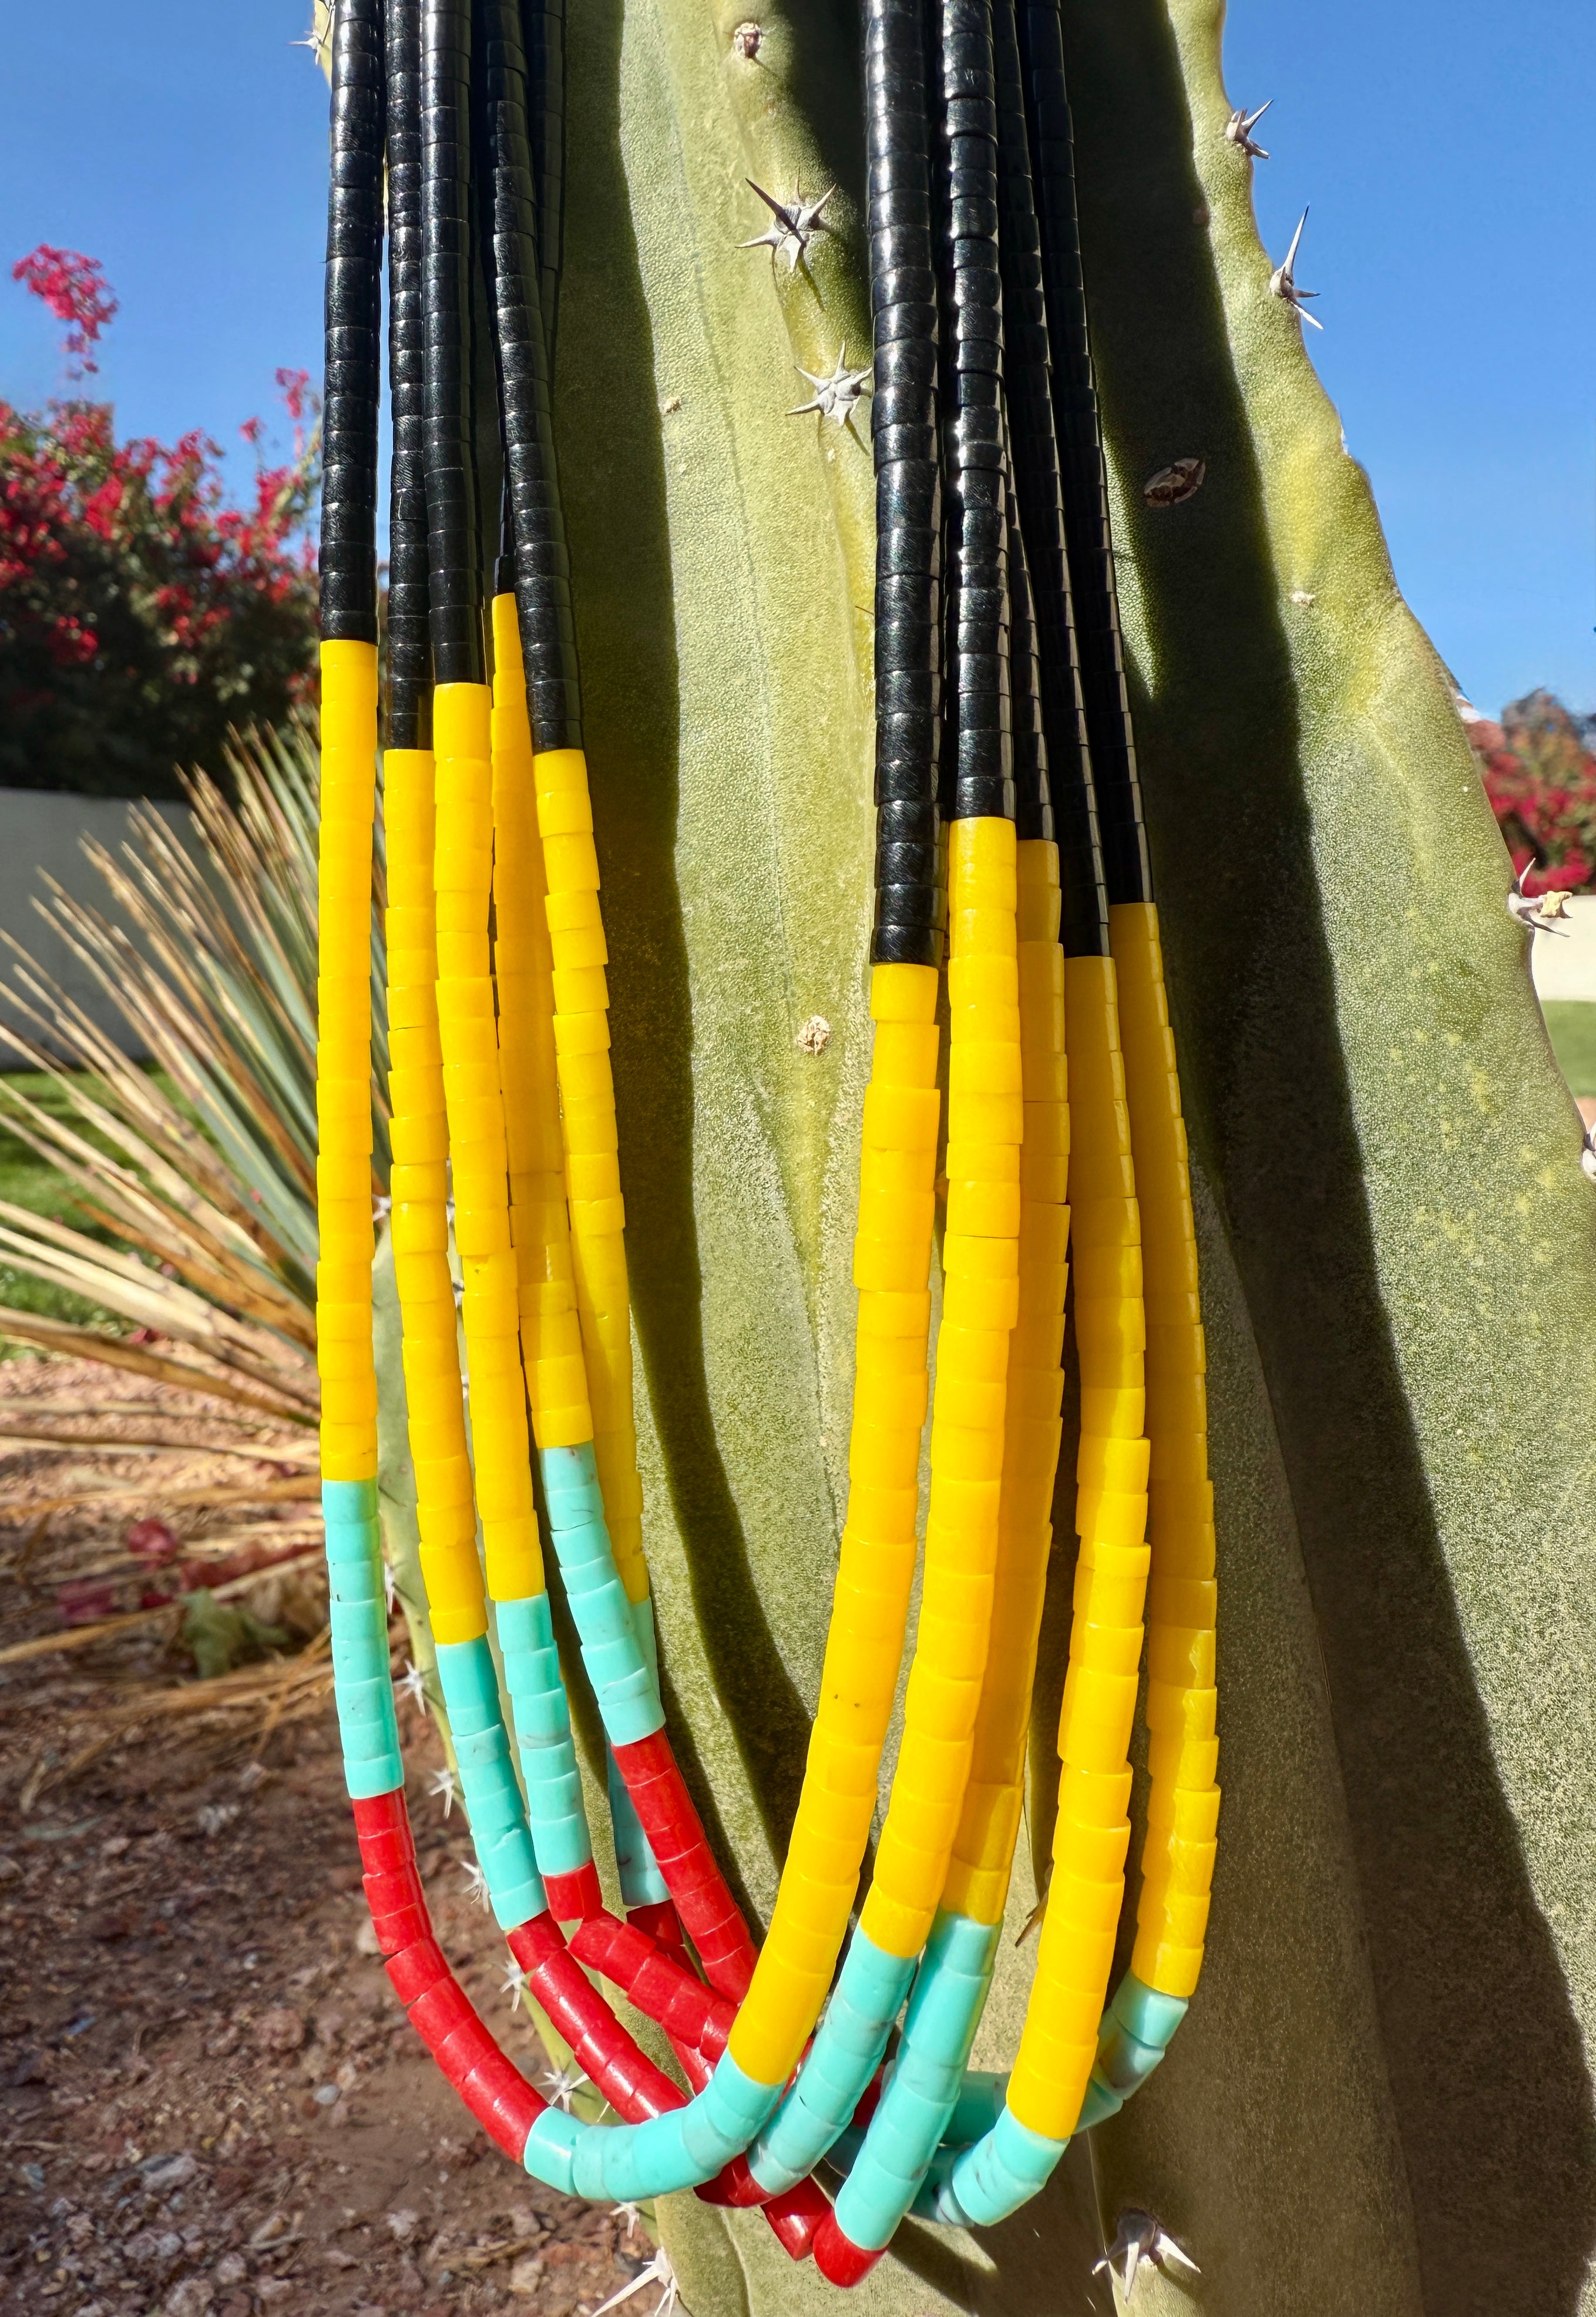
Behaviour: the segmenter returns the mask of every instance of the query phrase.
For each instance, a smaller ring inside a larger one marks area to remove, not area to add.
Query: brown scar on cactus
[[[731,36],[731,45],[734,52],[745,60],[753,61],[757,59],[762,37],[762,26],[753,20],[745,20],[735,28]]]
[[[819,1055],[829,1043],[832,1034],[831,1024],[825,1016],[816,1014],[808,1017],[800,1027],[795,1042],[801,1051],[810,1055]]]
[[[1143,486],[1143,497],[1146,504],[1156,509],[1164,509],[1178,505],[1193,496],[1201,487],[1206,476],[1206,461],[1199,457],[1188,456],[1174,461],[1155,471]]]

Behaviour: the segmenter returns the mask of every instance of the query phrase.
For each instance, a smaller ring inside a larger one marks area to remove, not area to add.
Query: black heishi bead
[[[950,665],[958,687],[961,724],[966,719],[966,702],[985,700],[1001,693],[1006,701],[1010,689],[1009,663],[1006,652],[991,649],[991,631],[984,626],[976,634],[965,630],[958,639]],[[985,706],[974,720],[984,723],[986,719]]]
[[[878,388],[897,383],[923,385],[934,388],[939,375],[935,345],[926,341],[903,341],[878,346],[875,360],[875,373]]]
[[[978,139],[995,146],[997,135],[997,118],[995,103],[989,96],[955,95],[946,102],[943,110],[944,134],[950,139],[959,138]]]
[[[958,371],[951,373],[947,385],[948,423],[951,423],[957,414],[997,412],[1001,408],[1003,395],[1002,383],[995,372]]]
[[[1005,479],[1000,463],[993,465],[965,465],[956,470],[956,488],[950,489],[949,524],[963,524],[994,514],[1002,517],[1006,512]]]
[[[934,343],[937,333],[937,309],[934,302],[923,303],[908,301],[893,306],[876,304],[873,308],[876,344],[878,348],[888,344],[905,341],[917,344]]]
[[[966,195],[950,202],[946,229],[950,238],[957,241],[984,237],[989,241],[994,241],[999,230],[998,205],[995,200],[980,195]]]
[[[935,971],[941,964],[944,939],[941,930],[890,927],[878,924],[872,936],[870,956],[872,963],[920,965]]]
[[[990,721],[980,721],[977,715],[967,719],[961,714],[952,754],[956,778],[965,782],[973,778],[999,780],[1006,783],[1012,780],[1012,739],[1004,717],[998,712],[1007,709],[1006,698],[973,703],[977,711],[991,710]]]
[[[933,459],[919,458],[888,466],[884,461],[878,474],[878,491],[887,493],[896,520],[908,524],[934,526],[941,519],[941,479]]]
[[[928,187],[923,184],[872,192],[868,204],[869,230],[872,236],[889,231],[911,231],[923,237],[930,235],[931,204]]]
[[[933,303],[936,293],[936,277],[934,270],[927,262],[886,270],[873,277],[882,308],[909,305],[923,308]]]
[[[928,841],[914,843],[883,843],[878,840],[876,854],[878,880],[881,884],[932,886],[936,881],[938,846],[933,834]]]
[[[935,622],[929,619],[916,622],[901,620],[878,625],[874,662],[878,674],[887,671],[933,673],[940,661],[940,639]]]
[[[547,587],[557,583],[569,584],[569,554],[563,540],[550,539],[520,543],[517,549],[518,567],[528,584],[536,581]]]
[[[876,154],[868,164],[866,183],[867,199],[898,187],[912,188],[926,191],[930,183],[927,159],[923,154],[899,148],[892,151]]]
[[[1014,807],[1012,779],[985,770],[958,774],[951,819],[1013,819]]]
[[[994,569],[1006,544],[1006,510],[1001,504],[995,506],[970,505],[950,514],[950,528],[957,527],[961,553],[967,566],[985,563]]]
[[[937,430],[933,424],[925,423],[915,425],[887,425],[878,428],[878,455],[884,463],[929,462],[934,456],[937,445]]]
[[[907,101],[923,102],[925,87],[924,71],[915,69],[913,61],[900,61],[895,56],[877,54],[865,59],[865,85],[868,106],[893,112]]]
[[[918,797],[926,792],[921,774],[923,766],[934,756],[937,747],[941,702],[940,692],[935,705],[926,710],[880,708],[877,751],[878,796]]]
[[[905,526],[891,532],[878,530],[878,570],[902,575],[934,575],[941,567],[941,531]]]
[[[950,469],[961,474],[1000,468],[1003,463],[1003,445],[1000,414],[993,408],[965,408],[942,421],[943,452]]]
[[[877,921],[880,927],[920,927],[929,931],[946,923],[941,884],[934,874],[930,878],[882,878],[878,890]]]
[[[982,242],[958,246],[958,260],[948,288],[954,311],[950,323],[956,331],[967,326],[963,310],[1001,308],[1001,276],[995,246]]]
[[[877,832],[878,844],[934,842],[936,832],[936,813],[933,801],[927,797],[914,800],[888,800],[881,802],[878,810]]]
[[[883,224],[872,217],[868,232],[868,252],[873,282],[877,283],[882,303],[891,302],[884,278],[905,267],[930,273],[930,236],[921,225],[899,223]],[[923,289],[912,293],[923,300],[930,294],[929,290]]]
[[[942,598],[941,583],[934,577],[878,572],[875,589],[875,604],[878,622],[896,617],[934,618]]]
[[[886,669],[879,673],[877,686],[878,710],[881,715],[930,711],[934,706],[936,678],[931,671],[899,671]]]

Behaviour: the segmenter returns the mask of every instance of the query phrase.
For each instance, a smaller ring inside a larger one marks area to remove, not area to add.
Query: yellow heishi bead
[[[370,1080],[370,908],[377,746],[378,670],[375,647],[336,640],[321,645],[323,764],[322,819],[318,840],[319,926],[317,1107],[322,1145],[317,1165],[319,1367],[322,1376],[321,1471],[328,1481],[363,1481],[376,1477],[376,1388],[371,1335]]]
[[[623,1204],[612,1164],[602,1191],[593,1186],[595,1161],[611,1162],[618,1145],[607,1020],[607,979],[586,766],[580,750],[540,752],[531,760],[534,815],[517,841],[524,852],[528,891],[539,888],[550,962],[548,997],[539,984],[533,1005],[550,1011],[567,1201],[571,1276],[586,1369],[595,1460],[619,1573],[632,1601],[646,1598],[647,1579],[641,1544],[641,1486],[637,1469]],[[541,1418],[537,1432],[541,1445],[557,1445]],[[568,1409],[559,1429],[570,1430]]]
[[[1151,904],[1123,904],[1110,910],[1110,935],[1122,994],[1125,1076],[1142,1204],[1147,1310],[1147,1429],[1151,1438],[1149,1639],[1149,1766],[1152,1780],[1134,1971],[1160,1992],[1188,1997],[1196,1986],[1206,1914],[1206,1879],[1198,1893],[1183,1875],[1194,1849],[1210,1860],[1218,1812],[1214,1731],[1217,1594],[1213,1580],[1213,1492],[1207,1483],[1205,1350],[1198,1298],[1199,1284],[1185,1136],[1155,911]]]
[[[921,1616],[900,1755],[861,1928],[889,1953],[915,1953],[947,1889],[966,1804],[992,1638],[1002,1480],[1004,1473],[1009,1337],[1019,1314],[1020,1243],[1025,1206],[1019,1195],[982,1195],[986,1183],[1018,1192],[1024,1104],[1016,926],[1016,839],[1012,822],[970,819],[950,829],[950,1197],[943,1248],[944,1302],[930,1455],[932,1476]],[[968,1839],[959,1848],[958,1904],[999,1907],[1016,1812],[1003,1780],[989,1779],[970,1806]],[[881,1104],[882,1139],[907,1125],[907,1117]],[[1006,1671],[993,1682],[994,1701],[1007,1695]]]
[[[939,1038],[934,1025],[939,975],[930,968],[888,965],[872,970],[871,1013],[878,1028],[862,1123],[860,1183],[894,1193],[915,1227],[896,1239],[914,1277],[908,1287],[861,1285],[858,1301],[856,1391],[850,1445],[850,1504],[833,1605],[833,1621],[802,1792],[771,1925],[729,2040],[734,2059],[760,2083],[777,2084],[789,2074],[816,2019],[846,1931],[874,1810],[880,1754],[896,1695],[914,1568],[918,1465],[925,1401],[935,1161],[941,1102],[936,1085]],[[916,1911],[882,1895],[877,1916],[907,1925]]]
[[[416,1478],[422,1574],[435,1635],[440,1642],[471,1640],[486,1631],[483,1581],[477,1555],[452,1289],[448,1268],[447,1170],[440,1161],[407,1158],[394,1167],[392,1232],[402,1323],[409,1440]],[[407,895],[405,932],[413,947],[388,955],[391,976],[400,957],[432,956],[434,758],[426,751],[389,751],[384,761],[388,886]],[[443,1065],[434,980],[431,972],[424,983],[388,983],[389,1020],[404,1022],[389,1077],[396,1152],[413,1145],[412,1124],[444,1114]]]

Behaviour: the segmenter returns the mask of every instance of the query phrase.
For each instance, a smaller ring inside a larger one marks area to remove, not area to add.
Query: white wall
[[[81,838],[90,836],[113,854],[128,841],[129,801],[51,792],[0,789],[0,931],[20,944],[126,1051],[138,1051],[128,1025],[67,944],[43,922],[33,904],[43,894],[42,872],[49,872],[74,899],[108,913],[110,890],[81,851]],[[177,830],[192,829],[192,818],[185,805],[163,802],[153,807]],[[8,944],[0,943],[0,980],[14,984],[16,962]],[[20,1057],[0,1048],[0,1069],[26,1067]],[[28,1030],[9,1005],[0,1005],[0,1018]]]
[[[1567,905],[1568,935],[1539,931],[1533,937],[1531,969],[1537,992],[1542,999],[1596,1001],[1596,894],[1574,897]]]

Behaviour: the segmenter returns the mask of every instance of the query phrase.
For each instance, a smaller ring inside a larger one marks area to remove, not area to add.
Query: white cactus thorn
[[[810,241],[816,233],[833,230],[820,213],[837,190],[834,184],[814,202],[807,202],[799,187],[785,201],[779,200],[751,179],[745,181],[771,212],[771,223],[763,234],[738,245],[744,248],[771,247],[773,265],[779,257],[785,255],[791,273],[805,256]]]
[[[611,2207],[611,2216],[626,2223],[624,2241],[630,2243],[642,2222],[641,2207],[636,2203],[624,2200]]]
[[[1252,158],[1270,158],[1269,152],[1253,140],[1252,131],[1273,102],[1271,98],[1248,115],[1244,108],[1238,108],[1231,113],[1224,133],[1226,140],[1234,144],[1243,154]]]
[[[397,1695],[407,1702],[425,1705],[425,1676],[406,1658],[405,1673],[396,1686]]]
[[[1200,2274],[1198,2266],[1151,2214],[1137,2208],[1126,2208],[1117,2216],[1115,2239],[1106,2253],[1094,2265],[1092,2274],[1114,2273],[1116,2262],[1121,2264],[1118,2279],[1126,2303],[1131,2302],[1139,2271],[1144,2263],[1161,2268],[1172,2261],[1194,2276]]]
[[[1296,282],[1293,272],[1308,210],[1305,206],[1285,260],[1271,274],[1270,283],[1271,293],[1287,303],[1300,320],[1320,329],[1324,327],[1312,314],[1307,312],[1302,301],[1318,296],[1318,292],[1299,289]]]
[[[455,1773],[447,1767],[432,1774],[429,1785],[429,1794],[443,1800],[445,1819],[450,1815],[453,1803],[459,1791]]]
[[[491,1901],[487,1879],[479,1864],[474,1860],[461,1861],[461,1870],[467,1879],[468,1893],[485,1911],[490,1908]]]
[[[651,2286],[658,2286],[661,2291],[649,2317],[672,2317],[679,2304],[679,2285],[668,2254],[662,2245],[650,2262],[640,2273],[602,2303],[593,2313],[593,2317],[602,2317]]]
[[[1509,915],[1533,933],[1545,932],[1570,937],[1571,928],[1566,922],[1568,895],[1561,890],[1552,890],[1532,897],[1524,891],[1525,880],[1537,864],[1532,857],[1518,873],[1505,903]]]
[[[309,51],[316,64],[325,71],[328,66],[334,19],[334,0],[313,0],[310,25],[305,34],[290,45],[303,47]]]
[[[829,418],[839,426],[846,425],[873,379],[873,365],[851,371],[846,368],[845,344],[840,349],[832,374],[818,377],[794,364],[798,375],[816,389],[813,398],[788,413],[793,416],[818,411],[823,420]]]
[[[501,1991],[509,1996],[511,2008],[514,2010],[520,2008],[522,1995],[528,1983],[528,1973],[513,1959],[505,1964]]]
[[[540,2088],[551,2104],[569,2114],[573,2096],[579,2088],[589,2080],[585,2073],[573,2062],[564,2068],[549,2068],[545,2072]]]

